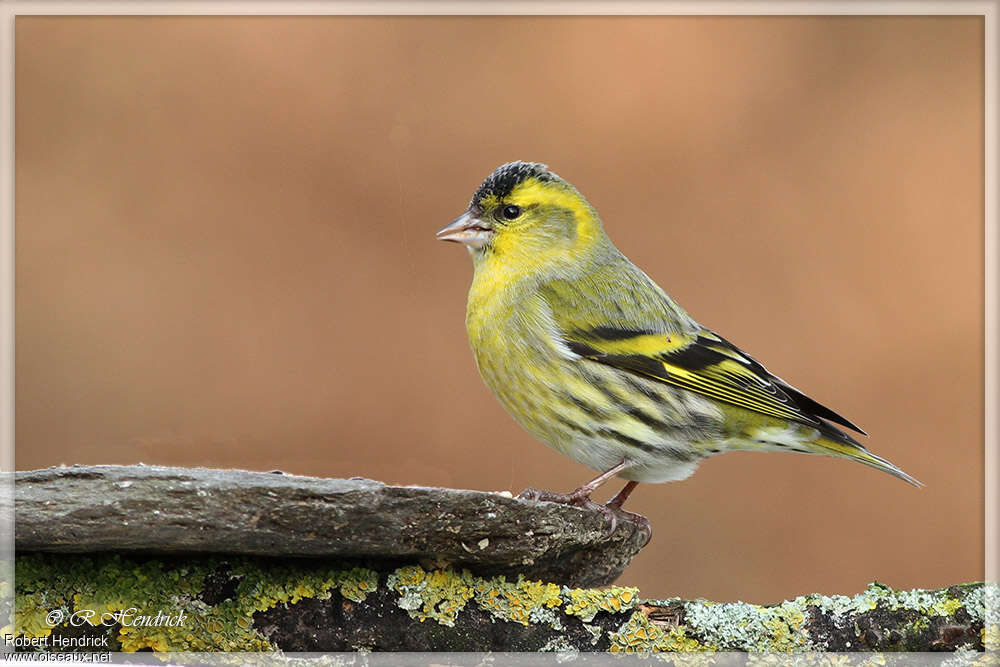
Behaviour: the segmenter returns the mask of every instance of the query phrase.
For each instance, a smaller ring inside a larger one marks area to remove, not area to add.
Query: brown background
[[[922,491],[858,464],[789,454],[731,454],[708,461],[688,482],[640,486],[629,505],[653,520],[655,538],[621,580],[651,594],[769,602],[807,592],[854,593],[874,578],[897,587],[940,586],[983,578],[982,224],[983,23],[977,18],[304,17],[268,18],[20,17],[16,24],[16,458],[18,469],[77,463],[135,463],[218,466],[515,492],[528,485],[569,491],[593,474],[534,441],[509,418],[479,380],[464,333],[464,307],[472,267],[463,249],[434,241],[433,233],[463,210],[476,185],[498,164],[513,159],[544,160],[588,195],[618,246],[702,321],[764,361],[772,370],[867,428],[870,447],[928,484]]]

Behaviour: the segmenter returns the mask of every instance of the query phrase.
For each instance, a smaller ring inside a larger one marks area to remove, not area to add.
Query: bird
[[[617,249],[605,232],[596,210],[573,185],[539,162],[515,161],[499,166],[479,185],[464,213],[437,233],[437,239],[464,244],[472,258],[474,271],[466,308],[466,332],[482,379],[511,416],[542,443],[601,474],[567,495],[527,488],[520,497],[599,508],[612,517],[612,531],[618,516],[646,521],[621,507],[638,484],[684,480],[708,457],[732,451],[791,451],[849,459],[888,473],[919,487],[921,483],[887,460],[872,453],[844,430],[868,436],[860,427],[768,371],[761,363],[693,318],[660,287]],[[590,494],[614,476],[627,483],[605,506],[596,506]]]

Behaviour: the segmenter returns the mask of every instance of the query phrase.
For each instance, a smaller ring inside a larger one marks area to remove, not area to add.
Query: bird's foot
[[[517,497],[521,499],[556,503],[569,505],[592,511],[597,511],[604,515],[610,525],[610,533],[614,533],[617,528],[619,521],[626,521],[636,526],[640,531],[646,535],[644,546],[650,541],[652,533],[651,525],[648,519],[642,515],[624,510],[620,507],[611,503],[604,505],[591,500],[589,493],[580,493],[580,489],[570,493],[559,493],[529,488],[522,491]]]
[[[623,520],[632,524],[645,536],[644,547],[651,540],[652,534],[651,522],[645,516],[622,509],[609,503],[610,504],[600,506],[603,514],[609,519],[611,526],[611,532],[613,533],[617,527],[618,521]]]

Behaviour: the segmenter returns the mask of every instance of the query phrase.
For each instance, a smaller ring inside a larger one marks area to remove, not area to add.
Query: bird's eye
[[[503,219],[508,221],[513,220],[520,216],[522,211],[521,207],[516,205],[506,205],[501,210],[500,214]]]

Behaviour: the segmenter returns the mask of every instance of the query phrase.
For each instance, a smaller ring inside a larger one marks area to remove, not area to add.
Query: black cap
[[[495,195],[499,200],[508,195],[516,186],[530,178],[534,178],[543,182],[549,182],[558,180],[557,176],[551,172],[545,164],[532,162],[514,161],[499,167],[483,181],[473,196],[470,207],[481,208],[481,201],[490,195]]]

